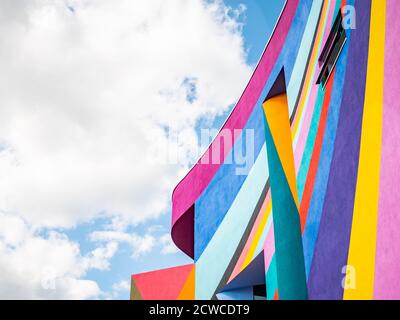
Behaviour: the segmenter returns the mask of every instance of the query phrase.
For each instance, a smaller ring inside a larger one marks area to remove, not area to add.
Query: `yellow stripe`
[[[369,55],[364,109],[360,151],[359,165],[350,244],[348,261],[348,265],[354,270],[353,279],[348,276],[345,281],[350,287],[344,289],[344,299],[373,299],[374,272],[376,245],[376,235],[378,204],[379,176],[380,172],[380,160],[382,129],[383,91],[384,75],[384,54],[385,32],[386,0],[372,0],[370,32]],[[355,285],[353,289],[350,284]]]
[[[299,128],[300,119],[304,109],[306,99],[309,94],[311,86],[312,77],[315,73],[316,65],[317,53],[318,55],[321,45],[322,37],[325,24],[328,17],[328,9],[330,5],[330,1],[325,1],[323,9],[322,17],[324,17],[323,23],[319,23],[318,31],[315,44],[310,61],[309,66],[314,66],[311,68],[307,68],[307,73],[305,83],[306,84],[303,88],[301,95],[300,102],[299,101],[300,108],[298,112],[298,116],[296,117],[292,132],[292,139],[294,139]]]
[[[254,238],[244,260],[241,270],[243,270],[252,260],[254,254],[257,247],[265,226],[270,215],[272,211],[272,201],[270,201],[254,237]],[[329,6],[331,1],[324,1],[322,12],[322,17],[324,17],[324,23],[320,23],[318,27],[317,35],[317,39],[316,43],[320,45],[314,45],[312,53],[309,66],[314,66],[316,61],[318,52],[320,47],[324,28],[323,27],[326,22],[328,11]],[[299,115],[296,119],[292,136],[294,137],[299,125],[302,110],[304,109],[305,99],[307,95],[307,89],[304,89],[301,95],[300,103],[301,107]],[[310,86],[311,78],[314,70],[308,68],[305,84],[306,83],[309,85],[304,88],[308,88]],[[298,197],[295,197],[296,202]]]
[[[269,202],[258,227],[255,234],[249,249],[244,260],[243,264],[240,269],[241,271],[252,261],[254,254],[259,242],[262,235],[268,219],[271,213],[272,209],[272,202],[270,199]]]

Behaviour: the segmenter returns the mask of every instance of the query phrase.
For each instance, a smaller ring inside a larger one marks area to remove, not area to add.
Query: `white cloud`
[[[106,270],[110,267],[109,261],[117,250],[117,244],[113,241],[102,247],[98,247],[86,255],[82,255],[78,244],[68,239],[65,234],[52,231],[46,236],[38,234],[27,225],[19,218],[0,213],[0,226],[8,226],[9,228],[0,228],[0,299],[86,299],[99,297],[101,291],[96,282],[84,278],[87,272],[93,269]],[[16,237],[9,237],[10,228],[18,224],[18,233]]]
[[[119,292],[120,291],[129,291],[130,289],[130,283],[126,280],[122,280],[112,285],[112,289],[115,291]]]
[[[182,147],[189,149],[197,142],[194,127],[200,118],[212,118],[223,111],[238,98],[250,74],[250,69],[245,62],[245,53],[237,17],[243,9],[231,10],[220,1],[210,3],[198,0],[158,0],[137,2],[129,0],[109,1],[63,1],[36,0],[32,1],[1,1],[0,10],[19,18],[0,21],[0,151],[0,210],[16,213],[36,226],[57,227],[69,227],[91,219],[100,212],[113,216],[120,216],[131,223],[137,223],[159,215],[169,209],[172,189],[183,172],[187,170],[185,165],[172,165],[149,162],[153,145],[167,141],[166,128],[185,133],[191,144]],[[195,98],[188,96],[188,83],[195,86]]]
[[[105,247],[99,247],[95,249],[82,259],[82,266],[84,270],[93,269],[104,270],[108,270],[110,267],[109,259],[113,257],[117,250],[118,246],[117,242],[108,242]]]
[[[102,295],[103,298],[108,300],[113,299],[124,299],[129,296],[130,289],[131,283],[127,280],[121,280],[117,282],[116,282],[111,286],[111,290],[108,292],[104,292]]]
[[[146,234],[142,236],[134,233],[129,233],[125,231],[116,231],[108,230],[91,232],[88,239],[93,242],[108,243],[123,243],[129,245],[132,251],[132,258],[137,258],[143,255],[151,252],[158,247],[162,255],[173,254],[179,252],[176,246],[172,241],[170,233],[160,233],[164,229],[153,226],[148,229]]]
[[[115,242],[128,244],[132,250],[132,257],[136,258],[144,254],[146,254],[152,251],[156,244],[156,238],[151,234],[145,234],[144,236],[140,236],[134,233],[130,233],[119,231],[94,231],[89,235],[90,240],[94,242]]]
[[[162,246],[161,254],[171,254],[179,252],[175,244],[173,242],[170,233],[166,233],[160,238],[160,242]]]
[[[195,124],[202,119],[212,119],[237,100],[252,71],[246,63],[241,28],[243,5],[235,10],[224,5],[223,1],[173,0],[132,1],[128,0],[1,0],[0,8],[0,209],[2,213],[0,227],[0,297],[49,298],[94,298],[101,293],[95,281],[84,280],[85,272],[94,268],[103,270],[110,267],[109,262],[120,242],[127,242],[133,247],[133,255],[145,254],[153,249],[158,239],[150,232],[142,237],[135,235],[123,235],[126,226],[157,217],[169,209],[172,189],[187,168],[187,163],[171,165],[151,161],[154,146],[167,141],[166,128],[183,133],[187,141],[179,146],[188,154],[197,142]],[[110,218],[110,230],[92,234],[92,240],[105,244],[88,255],[82,256],[78,245],[59,232],[51,232],[56,228],[69,228],[100,216]],[[41,272],[48,267],[55,272],[57,290],[43,290]],[[168,240],[163,240],[166,254],[173,249]],[[48,231],[48,236],[40,236],[38,231]]]

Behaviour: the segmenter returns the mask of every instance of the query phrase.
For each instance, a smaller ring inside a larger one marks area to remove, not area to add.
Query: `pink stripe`
[[[400,105],[399,100],[400,86],[399,75],[400,71],[399,62],[399,58],[400,44],[398,36],[400,33],[400,21],[398,16],[400,12],[400,1],[396,0],[387,0],[385,59],[385,73],[383,111],[383,124],[381,158],[381,168],[379,202],[375,275],[375,299],[400,299],[400,203],[398,196],[400,193],[400,171],[399,167],[400,159]]]
[[[310,95],[308,100],[303,112],[307,112],[304,117],[303,123],[298,134],[299,136],[295,149],[295,153],[294,155],[296,172],[298,172],[300,165],[306,142],[308,136],[308,132],[310,128],[311,121],[315,106],[316,99],[319,86],[316,83],[317,77],[318,79],[317,67],[315,67],[315,73],[312,80],[312,86]],[[336,1],[332,1],[328,13],[326,25],[332,24],[333,18],[334,13],[336,5]],[[325,28],[323,35],[322,42],[324,44],[329,36],[330,28]],[[323,45],[321,45],[319,52],[322,51]],[[313,68],[317,64],[317,60],[314,63]],[[319,53],[318,51],[316,60],[318,57]]]
[[[243,129],[254,107],[257,102],[275,63],[283,47],[299,2],[299,0],[288,1],[280,19],[268,45],[265,50],[261,59],[246,88],[234,109],[222,128],[233,131],[235,129]],[[221,164],[202,164],[202,159],[207,158],[211,151],[211,145],[201,159],[177,186],[174,191],[172,197],[172,237],[179,248],[183,248],[190,240],[185,231],[190,229],[190,226],[181,226],[176,229],[176,223],[185,212],[189,210],[200,195],[208,185],[215,174],[218,170]],[[225,155],[230,151],[228,148],[224,149],[222,142],[219,147],[220,153]],[[215,140],[219,139],[219,134]]]
[[[272,258],[274,254],[275,250],[274,233],[273,222],[272,222],[267,235],[264,246],[264,258],[265,270],[267,271],[271,262]]]
[[[194,240],[194,215],[193,205],[197,199],[208,185],[221,165],[221,160],[219,164],[202,164],[212,152],[215,141],[219,141],[220,132],[214,141],[200,160],[189,172],[186,176],[175,188],[172,194],[172,228],[171,232],[172,238],[178,248],[179,248],[191,257],[194,257],[193,238]],[[232,131],[235,129],[243,129],[260,96],[275,63],[282,49],[284,44],[298,6],[300,0],[289,0],[286,4],[275,30],[271,37],[270,42],[267,46],[246,88],[235,107],[222,128]],[[220,154],[226,155],[230,150],[229,146],[225,149],[222,143],[219,146]],[[233,136],[232,147],[236,137]]]
[[[230,277],[228,281],[229,282],[239,274],[243,265],[245,259],[252,243],[256,232],[264,215],[270,200],[270,191],[268,191],[267,195],[261,209],[260,210],[249,237],[243,250]]]

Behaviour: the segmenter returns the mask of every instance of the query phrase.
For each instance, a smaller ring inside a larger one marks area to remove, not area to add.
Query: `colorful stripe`
[[[352,227],[348,260],[347,264],[356,271],[355,286],[345,286],[344,299],[373,299],[374,271],[376,244],[376,235],[378,203],[382,125],[383,91],[385,30],[386,0],[380,1],[372,1],[369,50],[364,109],[363,115],[361,140],[356,192],[355,197]],[[352,280],[347,278],[346,283]]]
[[[342,272],[347,263],[348,249],[352,221],[354,197],[357,176],[361,129],[364,100],[366,72],[368,57],[368,52],[371,0],[358,0],[355,4],[358,22],[357,29],[353,30],[348,60],[348,65],[350,69],[347,73],[346,86],[344,91],[337,132],[329,179],[320,226],[308,283],[310,299],[343,299],[342,281],[344,276]]]
[[[375,288],[374,299],[400,299],[400,283],[399,279],[400,269],[400,205],[398,198],[400,191],[399,183],[400,179],[399,165],[400,161],[400,121],[400,103],[398,95],[400,91],[398,54],[400,50],[399,36],[400,32],[400,21],[398,16],[400,11],[400,2],[396,0],[387,0],[386,19],[385,59],[384,84],[383,113],[381,160],[381,166],[378,215],[377,241],[374,284]]]
[[[167,298],[186,299],[253,299],[261,284],[266,287],[265,299],[400,299],[400,228],[400,206],[396,196],[400,191],[398,164],[400,160],[400,103],[397,96],[400,91],[400,83],[397,79],[400,25],[399,18],[400,2],[395,0],[291,0],[286,2],[273,34],[247,87],[222,129],[252,129],[254,133],[254,162],[248,174],[241,176],[236,175],[237,166],[226,161],[238,150],[246,150],[245,133],[232,137],[231,145],[225,146],[217,141],[224,133],[220,133],[203,156],[173,192],[172,237],[179,248],[195,260],[193,266],[183,267],[181,274],[174,268],[132,276],[131,299]],[[331,39],[340,39],[334,23],[340,13],[343,19],[346,37],[342,50],[338,51],[327,84],[316,84],[322,69],[321,51]],[[220,164],[201,163],[216,146],[222,155]],[[164,289],[153,292],[160,286]]]

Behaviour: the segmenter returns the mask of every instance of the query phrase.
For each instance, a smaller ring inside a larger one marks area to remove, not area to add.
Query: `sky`
[[[256,65],[282,8],[284,0],[150,0],[1,0],[0,8],[0,299],[129,299],[130,274],[190,263],[189,259],[175,247],[170,238],[171,192],[196,159],[195,148],[199,147],[199,128],[219,128],[240,96]],[[160,161],[158,146],[165,146],[182,155],[179,162]],[[176,133],[181,139],[170,139]]]

